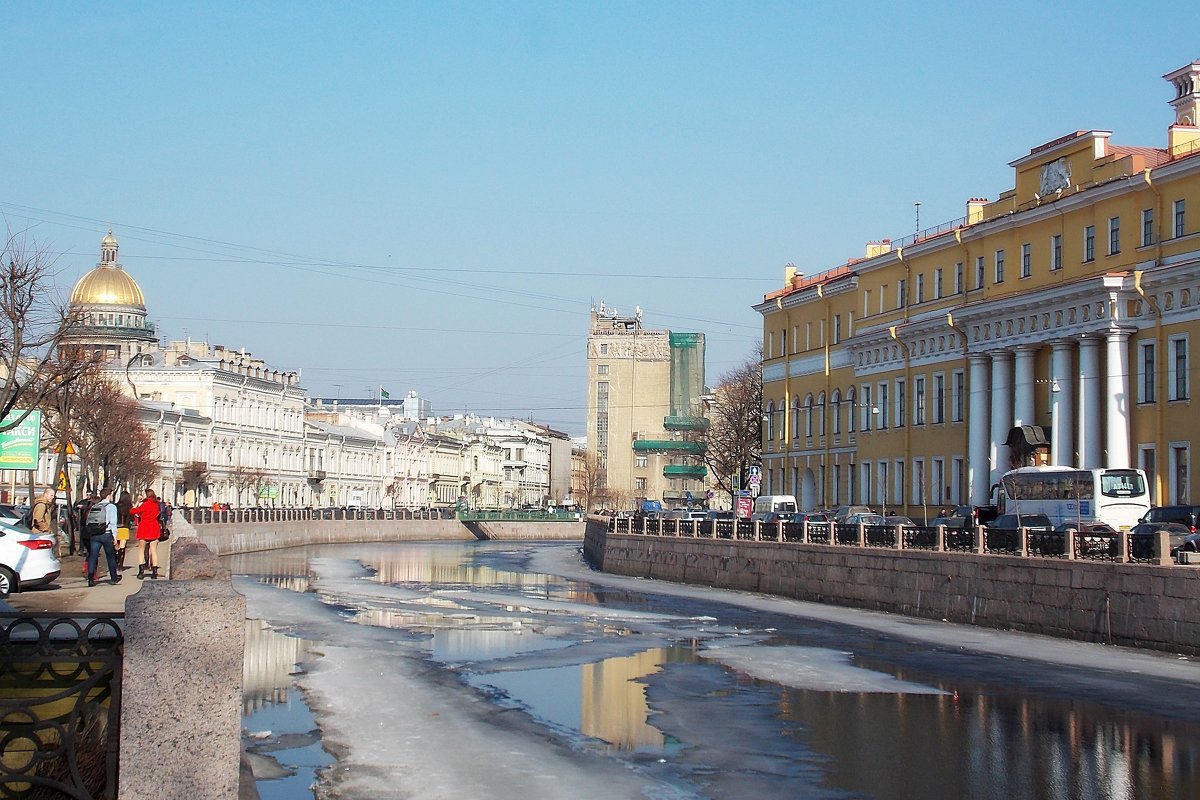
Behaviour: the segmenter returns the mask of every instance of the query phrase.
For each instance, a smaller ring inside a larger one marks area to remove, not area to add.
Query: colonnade
[[[1035,359],[1043,344],[1031,344],[968,354],[970,389],[968,460],[970,495],[972,504],[987,504],[992,487],[1009,468],[1009,449],[1005,443],[1009,432],[1015,426],[1036,424],[1036,385],[1047,386],[1051,441],[1051,464],[1083,468],[1130,467],[1129,330],[1111,329],[1103,332],[1047,341],[1051,349],[1049,380],[1039,385],[1035,378]],[[1101,343],[1105,351],[1101,369]]]

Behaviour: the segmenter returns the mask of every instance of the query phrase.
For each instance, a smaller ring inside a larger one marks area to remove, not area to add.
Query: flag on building
[[[390,393],[381,387],[379,389],[379,396],[381,400],[390,399]]]

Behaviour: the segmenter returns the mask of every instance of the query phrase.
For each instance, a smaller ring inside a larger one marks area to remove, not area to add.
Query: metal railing
[[[692,520],[633,517],[615,517],[608,520],[610,532],[662,536],[672,536],[902,550],[984,554],[1034,558],[1163,565],[1172,564],[1166,532],[1147,536],[1135,536],[1122,532],[1109,533],[1070,531],[1064,532],[980,527],[972,529],[910,525],[870,525],[822,522],[788,522],[766,523],[726,519]]]
[[[373,509],[346,507],[326,508],[267,508],[249,507],[234,509],[189,508],[176,508],[173,513],[182,514],[192,525],[201,524],[306,521],[311,520],[415,520],[455,519],[455,512],[451,509]]]
[[[67,797],[85,800],[116,797],[118,768],[123,614],[77,618],[0,613],[0,772],[0,797]]]

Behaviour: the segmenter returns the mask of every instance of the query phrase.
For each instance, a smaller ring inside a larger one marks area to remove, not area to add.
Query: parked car
[[[25,513],[24,508],[8,504],[0,504],[0,521],[11,524],[22,525]]]
[[[887,525],[886,518],[882,515],[872,512],[862,512],[858,513],[852,513],[839,522],[846,524],[854,525],[861,524],[868,526],[876,526]]]
[[[997,517],[998,513],[996,506],[992,505],[975,506],[969,505],[962,505],[953,509],[947,514],[940,515],[928,523],[932,526],[942,525],[948,528],[962,529],[967,528],[973,528],[979,525],[988,525]]]
[[[814,523],[827,523],[832,522],[832,518],[828,513],[822,512],[798,512],[791,515],[787,521],[795,523],[801,523],[805,522]]]
[[[1200,524],[1200,506],[1194,505],[1171,505],[1151,508],[1141,521],[1143,523],[1174,523],[1187,526],[1193,533],[1197,531]]]
[[[1026,528],[1031,530],[1050,531],[1054,530],[1054,526],[1048,516],[1041,514],[1002,514],[987,524],[988,528],[996,529],[1013,530],[1021,528]]]
[[[1194,552],[1200,550],[1200,533],[1195,532],[1188,525],[1172,522],[1141,522],[1129,531],[1131,553],[1136,558],[1149,558],[1153,556],[1154,538],[1158,531],[1167,531],[1171,557],[1177,559],[1180,551]]]
[[[835,508],[828,512],[832,519],[837,522],[844,522],[849,517],[854,514],[863,513],[873,513],[869,506],[861,505],[843,505]]]
[[[906,526],[915,527],[916,523],[912,519],[907,516],[901,515],[884,515],[884,524],[888,526],[898,526],[902,525]]]
[[[55,550],[55,541],[51,535],[37,534],[23,526],[0,522],[0,598],[6,597],[11,593],[52,582],[61,573],[61,566]]]

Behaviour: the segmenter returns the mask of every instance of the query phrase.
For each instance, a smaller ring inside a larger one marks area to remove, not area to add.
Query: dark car
[[[1193,533],[1197,531],[1200,523],[1200,506],[1194,505],[1171,505],[1152,508],[1142,519],[1141,523],[1175,523],[1188,527]]]
[[[785,521],[796,523],[801,523],[805,522],[814,523],[827,523],[832,521],[832,517],[828,514],[824,512],[798,512],[790,515]]]
[[[1043,531],[1052,531],[1054,527],[1050,519],[1045,514],[1002,514],[987,524],[987,528],[996,529],[1013,530],[1021,528]]]
[[[1178,559],[1179,551],[1195,552],[1200,549],[1200,533],[1196,533],[1186,525],[1172,522],[1141,522],[1129,531],[1131,555],[1135,558],[1150,558],[1154,556],[1154,540],[1158,531],[1167,531],[1171,557]]]
[[[948,513],[941,515],[930,522],[931,526],[943,525],[948,528],[972,529],[979,525],[990,525],[998,515],[998,511],[995,505],[984,505],[980,506],[964,505],[955,508]]]

